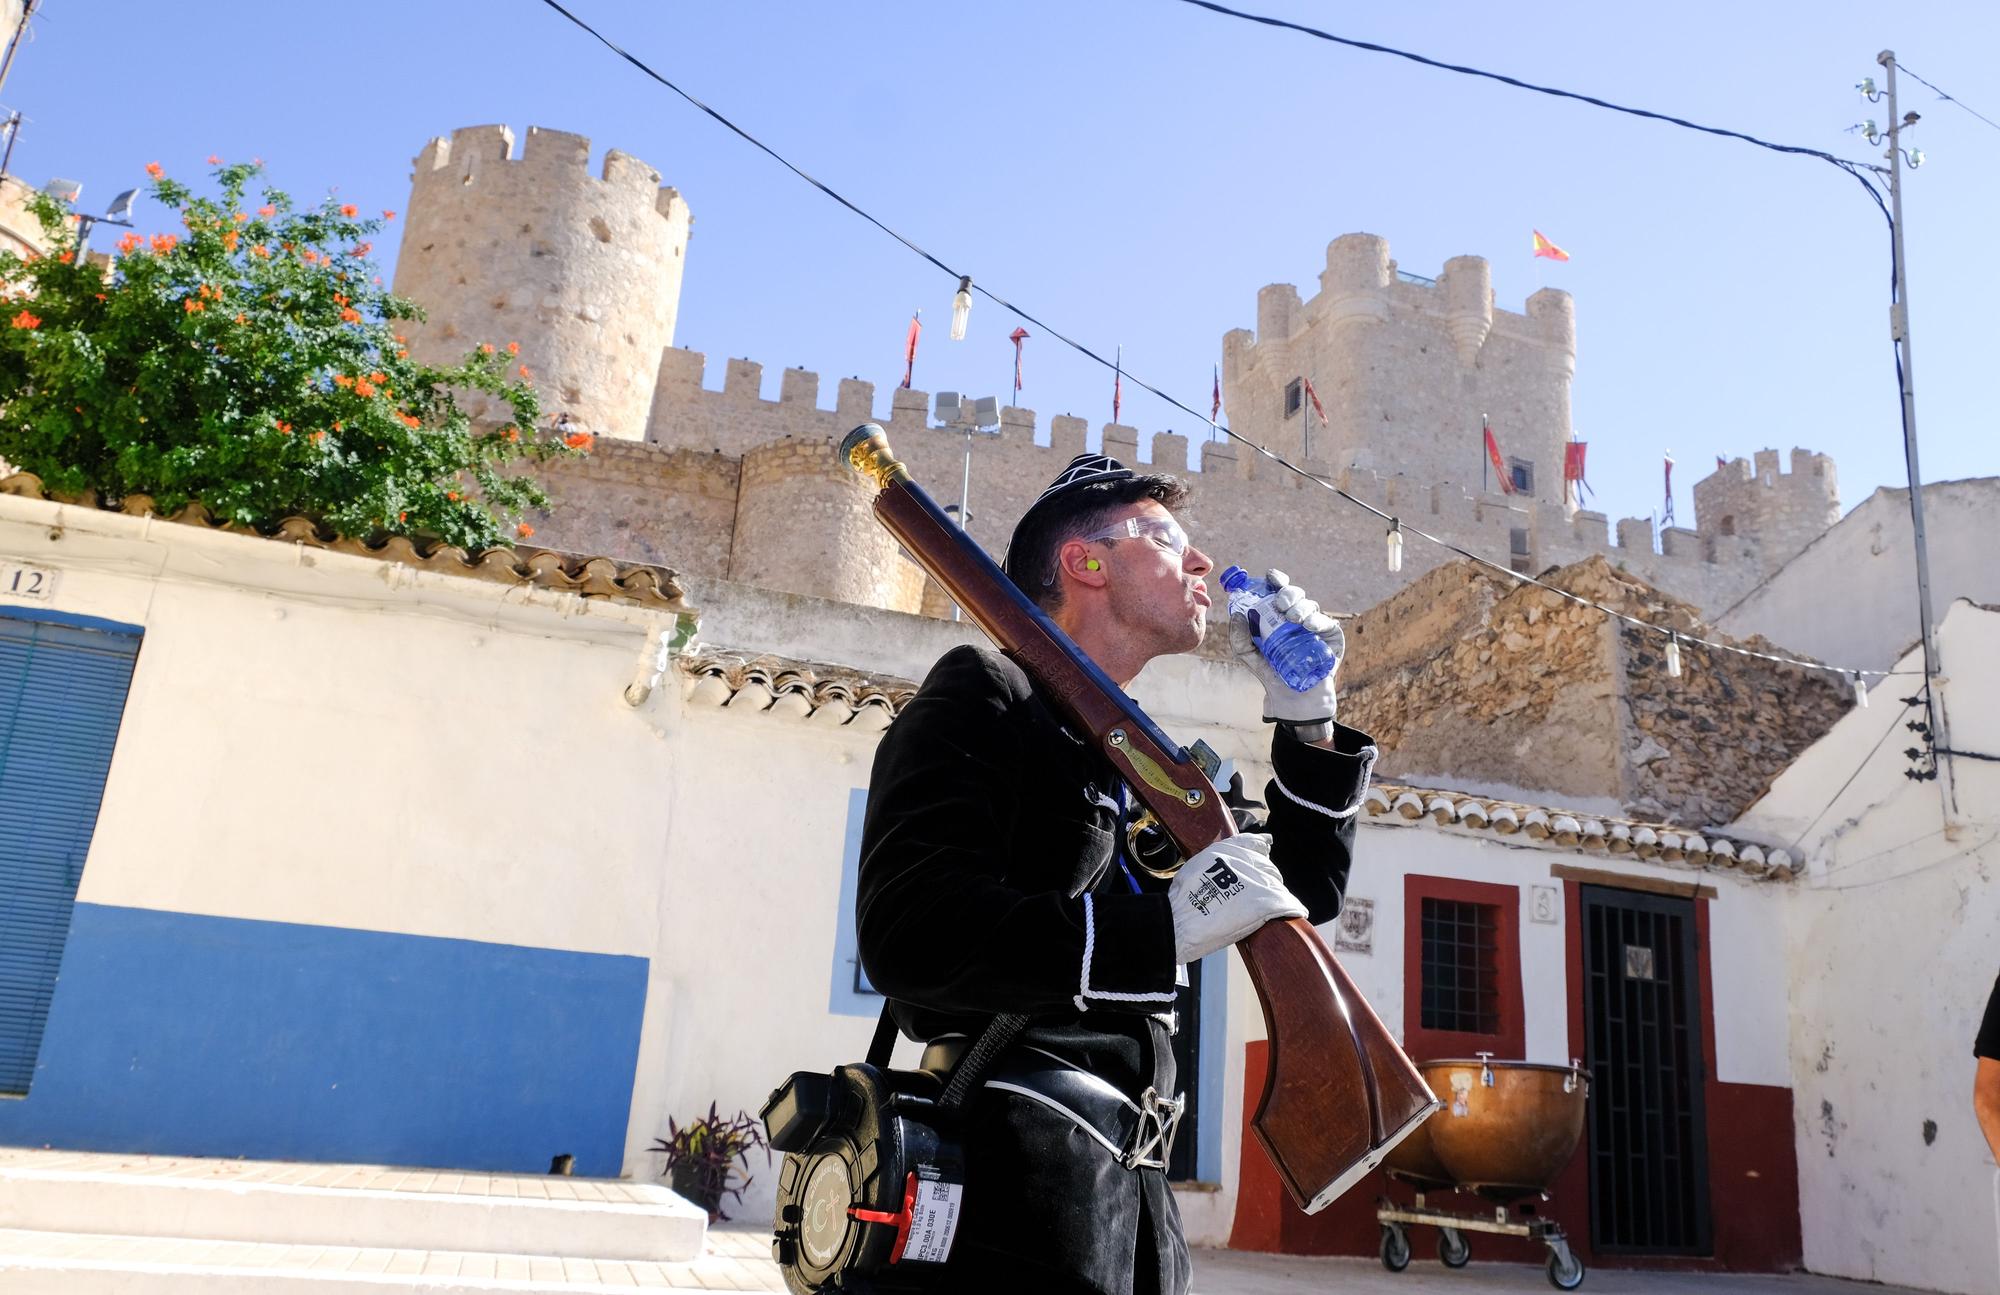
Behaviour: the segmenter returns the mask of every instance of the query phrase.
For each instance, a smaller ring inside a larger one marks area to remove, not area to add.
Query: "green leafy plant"
[[[669,1137],[655,1140],[653,1150],[666,1156],[663,1174],[677,1193],[708,1210],[712,1222],[729,1218],[719,1207],[725,1194],[741,1202],[743,1189],[754,1180],[746,1171],[732,1185],[732,1176],[739,1163],[747,1169],[751,1149],[764,1149],[768,1164],[770,1155],[760,1120],[742,1111],[731,1117],[720,1117],[715,1102],[707,1114],[682,1127],[669,1117]]]
[[[303,514],[348,535],[406,532],[476,549],[534,534],[520,515],[549,504],[538,484],[518,467],[589,449],[589,436],[540,433],[533,381],[514,344],[480,344],[458,365],[442,369],[412,360],[397,325],[422,316],[419,307],[382,289],[368,241],[395,213],[362,219],[356,206],[328,199],[300,210],[283,191],[266,187],[253,210],[244,196],[262,164],[222,164],[213,157],[216,197],[201,197],[151,163],[151,196],[180,215],[183,234],[124,235],[108,267],[77,256],[76,219],[46,195],[33,202],[50,255],[0,254],[0,456],[59,495],[151,496],[164,512],[196,500],[225,521],[258,527]],[[499,398],[513,417],[496,425],[474,425],[453,391],[482,391]]]

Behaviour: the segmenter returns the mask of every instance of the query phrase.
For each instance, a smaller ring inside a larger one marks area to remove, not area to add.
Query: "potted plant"
[[[731,1117],[721,1117],[714,1102],[707,1114],[682,1127],[670,1117],[668,1138],[656,1139],[653,1149],[667,1157],[663,1175],[677,1194],[707,1210],[711,1222],[728,1219],[720,1207],[725,1194],[741,1202],[743,1189],[753,1180],[747,1169],[750,1150],[765,1149],[767,1164],[770,1156],[760,1121],[743,1110]],[[746,1168],[737,1181],[731,1182],[739,1163]]]

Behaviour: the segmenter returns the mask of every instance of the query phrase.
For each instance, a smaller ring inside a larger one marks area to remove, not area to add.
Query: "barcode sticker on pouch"
[[[910,1230],[902,1258],[906,1261],[944,1263],[950,1252],[960,1214],[964,1187],[962,1183],[944,1181],[933,1166],[919,1166],[915,1195],[911,1207]]]

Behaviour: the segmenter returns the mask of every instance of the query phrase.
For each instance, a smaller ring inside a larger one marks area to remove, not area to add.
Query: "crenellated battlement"
[[[858,422],[882,421],[898,454],[941,504],[960,504],[970,440],[967,532],[998,557],[1020,514],[1070,459],[1092,446],[1136,465],[1193,477],[1190,529],[1218,561],[1283,566],[1332,608],[1365,609],[1453,556],[1411,539],[1398,574],[1386,570],[1385,523],[1248,448],[1197,428],[1152,430],[1056,414],[1043,430],[1035,410],[1010,406],[980,435],[937,424],[932,394],[846,377],[830,385],[802,366],[779,369],[768,398],[765,365],[744,357],[719,361],[670,344],[690,221],[686,206],[649,165],[613,149],[593,176],[586,136],[531,128],[518,154],[506,126],[477,126],[428,142],[418,156],[396,288],[429,308],[432,322],[411,337],[426,359],[452,360],[478,341],[518,341],[551,417],[628,444],[582,465],[551,465],[563,508],[539,526],[559,545],[572,530],[596,551],[616,552],[623,536],[655,546],[673,542],[663,518],[686,518],[687,571],[935,614],[949,606],[875,539],[865,501],[830,448]],[[1222,339],[1224,393],[1236,431],[1417,529],[1528,573],[1598,555],[1704,608],[1728,605],[1832,522],[1836,508],[1832,462],[1797,450],[1787,472],[1769,450],[1695,483],[1697,526],[1656,532],[1648,519],[1612,520],[1572,506],[1561,482],[1575,354],[1575,306],[1568,293],[1544,288],[1515,313],[1495,306],[1489,261],[1454,256],[1432,278],[1400,272],[1383,237],[1349,233],[1330,243],[1315,295],[1278,283],[1257,293],[1255,329],[1231,329]],[[1480,417],[1489,416],[1517,494],[1503,494],[1489,477]],[[1309,377],[1327,412],[1307,437],[1301,386]]]
[[[608,149],[595,177],[589,171],[591,140],[585,135],[531,126],[517,156],[513,131],[507,125],[484,125],[455,129],[450,136],[431,138],[413,159],[413,184],[420,195],[433,185],[454,185],[475,190],[517,184],[571,185],[588,181],[609,190],[626,193],[652,207],[660,218],[672,220],[676,203],[684,206],[676,189],[662,185],[660,172],[641,160],[618,149]]]
[[[408,327],[412,352],[429,362],[456,363],[474,344],[516,342],[551,415],[566,414],[577,429],[615,438],[641,440],[663,351],[671,346],[691,219],[687,205],[651,165],[613,148],[593,175],[587,136],[530,126],[516,157],[513,132],[503,124],[463,128],[427,142],[415,159],[394,289],[426,305],[431,319]]]
[[[1538,290],[1519,312],[1499,309],[1494,300],[1490,262],[1481,256],[1453,256],[1433,278],[1401,272],[1384,237],[1356,232],[1329,243],[1316,295],[1306,300],[1293,284],[1271,284],[1257,292],[1255,329],[1231,329],[1224,337],[1222,374],[1232,427],[1322,472],[1359,467],[1472,485],[1485,462],[1479,438],[1482,416],[1490,416],[1504,451],[1532,481],[1556,484],[1570,424],[1569,390],[1575,367],[1575,316],[1570,294],[1553,289]],[[1303,395],[1309,380],[1326,411],[1322,419]]]
[[[1283,565],[1344,610],[1363,609],[1451,555],[1417,540],[1407,543],[1403,574],[1386,571],[1382,522],[1228,439],[1202,439],[1057,414],[1043,433],[1036,410],[1006,405],[997,432],[981,433],[972,444],[971,531],[997,558],[1015,521],[1042,486],[1087,445],[1155,470],[1192,476],[1197,491],[1189,511],[1204,546],[1219,560]],[[1605,514],[1570,509],[1558,498],[1512,496],[1360,465],[1324,466],[1323,477],[1416,527],[1529,573],[1598,555],[1702,606],[1741,592],[1760,578],[1766,566],[1758,543],[1724,543],[1708,530],[1666,529],[1657,540],[1650,519],[1624,519],[1613,529]],[[891,388],[884,404],[874,384],[854,378],[840,380],[832,408],[825,408],[821,375],[802,368],[782,369],[774,395],[767,397],[763,364],[739,357],[713,364],[699,352],[681,349],[663,355],[647,442],[661,449],[704,451],[761,463],[771,446],[831,444],[862,420],[883,422],[899,455],[941,503],[956,504],[967,446],[962,430],[936,425],[932,392]],[[846,588],[853,580],[823,576],[823,583]]]

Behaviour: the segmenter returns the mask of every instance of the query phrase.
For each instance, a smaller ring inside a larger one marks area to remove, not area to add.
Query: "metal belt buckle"
[[[1131,1146],[1120,1159],[1127,1169],[1149,1168],[1164,1169],[1170,1156],[1173,1140],[1185,1106],[1185,1098],[1168,1098],[1160,1096],[1155,1088],[1149,1087],[1138,1098],[1139,1114]]]

